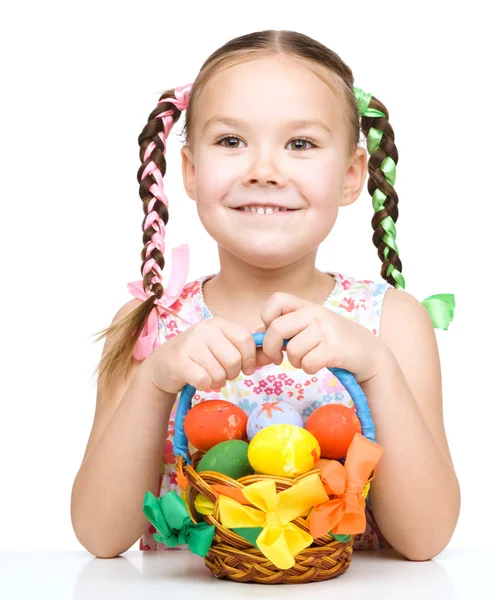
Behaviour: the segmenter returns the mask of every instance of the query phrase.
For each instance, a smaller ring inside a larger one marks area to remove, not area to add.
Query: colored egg
[[[234,479],[238,479],[247,475],[252,475],[254,471],[248,459],[248,442],[240,440],[230,440],[219,443],[209,450],[201,459],[196,468],[196,472],[211,471],[219,472],[226,475]]]
[[[252,411],[248,418],[247,427],[247,436],[250,441],[257,433],[266,427],[275,424],[290,424],[303,427],[303,422],[301,416],[292,406],[285,402],[279,401],[263,402]]]
[[[320,446],[315,437],[305,429],[295,425],[285,424],[269,425],[257,433],[249,444],[248,456],[249,461],[256,473],[288,477],[296,477],[314,468],[320,457]]]
[[[231,402],[220,400],[208,400],[200,403],[191,408],[184,420],[184,430],[189,442],[199,450],[206,451],[223,441],[234,439],[246,440],[246,429],[248,414]]]
[[[360,420],[352,409],[340,404],[327,404],[315,410],[308,419],[305,426],[308,431],[313,434],[320,444],[322,458],[338,459],[346,457],[347,451],[355,434],[362,431]]]

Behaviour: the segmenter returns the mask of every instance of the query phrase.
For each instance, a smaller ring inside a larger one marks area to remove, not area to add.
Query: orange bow
[[[328,501],[318,505],[313,509],[309,517],[310,531],[313,538],[322,537],[330,531],[335,534],[354,534],[364,532],[366,527],[365,502],[369,487],[368,480],[383,452],[383,447],[369,440],[360,434],[356,433],[348,449],[344,466],[336,460],[329,461],[320,473],[326,493],[331,497]]]

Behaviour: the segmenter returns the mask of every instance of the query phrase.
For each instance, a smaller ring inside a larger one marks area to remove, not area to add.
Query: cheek
[[[196,181],[197,193],[201,201],[207,204],[213,203],[222,198],[230,187],[233,179],[233,172],[231,166],[227,164],[227,161],[209,158],[200,163],[199,167],[196,172]]]
[[[312,165],[308,165],[303,171],[302,176],[299,180],[299,189],[300,193],[307,201],[312,209],[323,213],[336,211],[339,205],[342,187],[341,182],[340,170],[332,163],[327,162],[323,164],[317,163]]]

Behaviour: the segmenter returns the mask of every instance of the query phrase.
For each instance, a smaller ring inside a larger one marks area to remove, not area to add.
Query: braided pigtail
[[[142,163],[136,176],[139,183],[139,194],[143,203],[144,217],[142,225],[144,246],[141,253],[142,264],[141,271],[143,278],[141,289],[147,296],[145,300],[147,316],[149,315],[155,304],[163,306],[163,303],[155,302],[163,298],[162,272],[165,261],[164,257],[165,227],[169,221],[168,200],[163,189],[163,178],[166,172],[166,162],[165,155],[167,138],[172,127],[180,117],[182,109],[187,106],[187,99],[180,102],[169,97],[170,91],[163,93],[158,105],[149,116],[148,121],[138,139],[140,147],[140,159]],[[166,307],[166,311],[179,318],[179,315]],[[135,292],[135,284],[129,284],[130,291]],[[189,86],[183,86],[180,91]]]
[[[402,273],[402,266],[396,242],[396,231],[395,224],[398,218],[398,196],[394,188],[398,158],[398,154],[394,139],[394,132],[388,120],[389,116],[386,107],[373,96],[365,93],[358,88],[354,88],[361,120],[361,128],[367,140],[367,146],[370,157],[368,164],[368,190],[372,198],[373,207],[375,212],[371,222],[374,231],[373,242],[377,249],[379,258],[382,262],[381,275],[385,280],[396,288],[405,289],[405,283]]]
[[[166,140],[171,129],[187,106],[192,83],[161,94],[157,107],[149,114],[148,121],[138,138],[141,164],[137,174],[139,185],[139,194],[143,204],[144,218],[142,224],[144,245],[141,254],[142,263],[141,272],[144,280],[129,283],[128,288],[133,295],[143,301],[131,312],[103,331],[97,341],[107,336],[112,336],[115,340],[103,357],[96,371],[109,388],[121,376],[126,377],[133,358],[137,360],[144,360],[157,346],[158,315],[165,311],[179,318],[179,314],[169,308],[179,296],[185,283],[188,270],[188,247],[184,245],[173,248],[173,271],[168,285],[170,291],[165,290],[162,283],[162,272],[164,267],[165,227],[169,221],[168,200],[163,189],[163,178],[166,172]]]
[[[398,196],[393,186],[396,178],[396,165],[398,161],[398,154],[394,139],[394,133],[389,121],[388,110],[380,101],[370,94],[364,92],[359,88],[354,88],[359,113],[361,117],[361,128],[367,140],[367,146],[370,157],[368,164],[369,179],[368,190],[371,195],[375,213],[371,221],[374,232],[373,242],[377,249],[379,258],[382,262],[381,276],[396,289],[405,289],[405,282],[402,272],[402,266],[396,241],[396,231],[395,224],[398,218]],[[454,316],[455,299],[453,294],[436,294],[423,300],[422,303],[428,312],[435,328],[447,329]]]

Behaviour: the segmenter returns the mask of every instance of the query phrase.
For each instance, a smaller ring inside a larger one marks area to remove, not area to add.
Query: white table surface
[[[432,560],[420,563],[407,561],[391,550],[357,551],[348,570],[337,578],[317,583],[290,585],[243,584],[215,578],[204,565],[203,559],[187,551],[151,552],[129,551],[114,559],[99,559],[84,551],[62,552],[0,552],[0,599],[71,600],[146,600],[153,598],[160,600],[187,600],[226,599],[230,600],[274,598],[308,600],[417,600],[492,599],[490,576],[492,569],[492,550],[468,550],[448,549]]]

